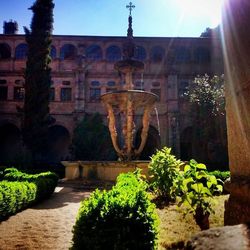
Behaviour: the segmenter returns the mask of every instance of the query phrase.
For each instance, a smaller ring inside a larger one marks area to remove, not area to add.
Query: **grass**
[[[183,217],[184,212],[184,208],[179,208],[176,204],[172,204],[162,209],[156,209],[159,216],[160,220],[159,250],[166,249],[182,249],[177,247],[178,243],[184,241],[188,239],[193,235],[200,231],[199,227],[196,224],[191,214],[189,214],[185,217]],[[213,207],[216,214],[211,214],[209,218],[210,224],[210,228],[223,226],[224,222],[224,202],[228,197],[228,195],[223,195],[219,196],[214,196],[214,202]]]

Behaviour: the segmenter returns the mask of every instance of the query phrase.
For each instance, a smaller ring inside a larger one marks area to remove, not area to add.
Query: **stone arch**
[[[190,49],[189,49],[185,47],[179,47],[175,49],[175,62],[189,62],[191,60],[191,56]]]
[[[122,56],[121,50],[120,47],[119,47],[115,45],[113,45],[109,46],[106,50],[106,58],[108,62],[115,62],[119,60],[121,60]]]
[[[142,61],[146,60],[147,56],[147,54],[146,49],[142,46],[136,46],[135,53],[135,58],[138,60]]]
[[[210,62],[211,58],[210,50],[208,48],[204,47],[199,47],[195,49],[194,54],[194,59],[196,63],[205,63]]]
[[[102,49],[99,45],[95,44],[91,45],[87,47],[85,53],[86,51],[86,57],[89,59],[96,61],[101,60],[103,58],[103,54]]]
[[[11,58],[11,50],[10,46],[6,43],[0,43],[0,60],[3,59],[7,59]]]
[[[193,158],[193,146],[194,138],[193,134],[194,132],[192,127],[190,126],[191,127],[187,127],[181,132],[180,137],[180,156],[181,160],[188,161]]]
[[[159,132],[154,126],[150,125],[149,127],[147,140],[144,148],[140,156],[140,160],[149,160],[152,155],[153,154],[155,153],[157,149],[159,149],[161,145],[161,141],[160,137]],[[142,127],[137,130],[137,131],[135,139],[135,144],[136,148],[138,148],[140,144],[141,140],[141,135]]]
[[[28,45],[24,43],[22,43],[18,45],[15,50],[15,58],[18,59],[26,59],[28,51]]]
[[[54,163],[59,162],[62,160],[68,159],[69,157],[69,147],[71,142],[71,138],[70,133],[67,128],[61,125],[54,125],[50,127],[49,128],[49,133],[48,152],[48,161]]]
[[[65,44],[61,47],[60,52],[60,59],[65,60],[71,60],[75,59],[77,52],[76,47],[72,44]]]
[[[150,54],[150,58],[152,62],[162,62],[165,56],[165,52],[164,48],[163,48],[160,46],[154,46],[151,50]]]
[[[12,123],[8,122],[4,122],[0,124],[0,163],[4,164],[8,164],[13,163],[18,160],[18,156],[20,156],[21,149],[22,147],[21,132],[17,126]]]

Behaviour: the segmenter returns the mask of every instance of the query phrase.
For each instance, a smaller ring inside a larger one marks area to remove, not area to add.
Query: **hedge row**
[[[2,181],[0,181],[0,221],[9,216],[27,207],[36,202],[49,197],[53,193],[55,188],[57,185],[58,177],[53,173],[49,172],[38,174],[32,175],[21,172],[14,168],[8,168],[0,173],[0,177]]]
[[[138,174],[129,173],[125,174],[121,174],[118,176],[117,183],[110,191],[102,191],[97,190],[92,194],[88,200],[82,201],[73,230],[73,244],[71,249],[145,249],[157,249],[158,227],[158,218],[155,212],[155,206],[151,203],[146,190],[146,184],[139,178]]]
[[[20,171],[15,168],[8,168],[3,171],[3,180],[12,181],[17,181],[21,182],[24,181],[31,182],[35,183],[37,187],[36,200],[41,200],[47,198],[53,193],[58,181],[58,176],[54,173],[50,172],[46,172],[37,174],[27,174]]]

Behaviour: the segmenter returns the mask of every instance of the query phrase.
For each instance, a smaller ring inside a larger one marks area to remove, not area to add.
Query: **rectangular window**
[[[51,101],[55,101],[55,88],[50,88],[49,97],[50,102]]]
[[[14,87],[14,100],[16,100],[20,101],[24,100],[25,94],[25,89],[22,87]]]
[[[1,85],[0,90],[0,100],[7,100],[8,90],[8,88],[6,87],[2,87]]]
[[[151,92],[158,96],[158,103],[161,99],[161,89],[151,89]]]
[[[61,88],[61,101],[65,102],[66,101],[71,101],[72,99],[72,92],[71,88]]]
[[[99,88],[90,88],[90,101],[100,101],[101,89]]]

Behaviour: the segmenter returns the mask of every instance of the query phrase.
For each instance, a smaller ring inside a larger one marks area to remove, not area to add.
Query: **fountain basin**
[[[148,177],[148,169],[149,161],[127,161],[129,162],[121,161],[122,162],[116,161],[76,161],[72,162],[68,161],[63,161],[61,162],[65,167],[65,178],[69,180],[83,178],[90,179],[94,179],[106,181],[115,181],[118,175],[121,173],[133,172],[138,168],[142,170],[141,173],[147,177]]]
[[[137,90],[119,90],[121,91],[116,91],[104,94],[101,97],[102,102],[105,104],[109,104],[115,107],[119,107],[121,111],[122,110],[125,110],[127,108],[127,104],[129,101],[132,102],[133,106],[133,110],[135,110],[138,108],[144,107],[150,105],[148,106],[153,106],[158,99],[158,96],[153,93],[145,91]]]

